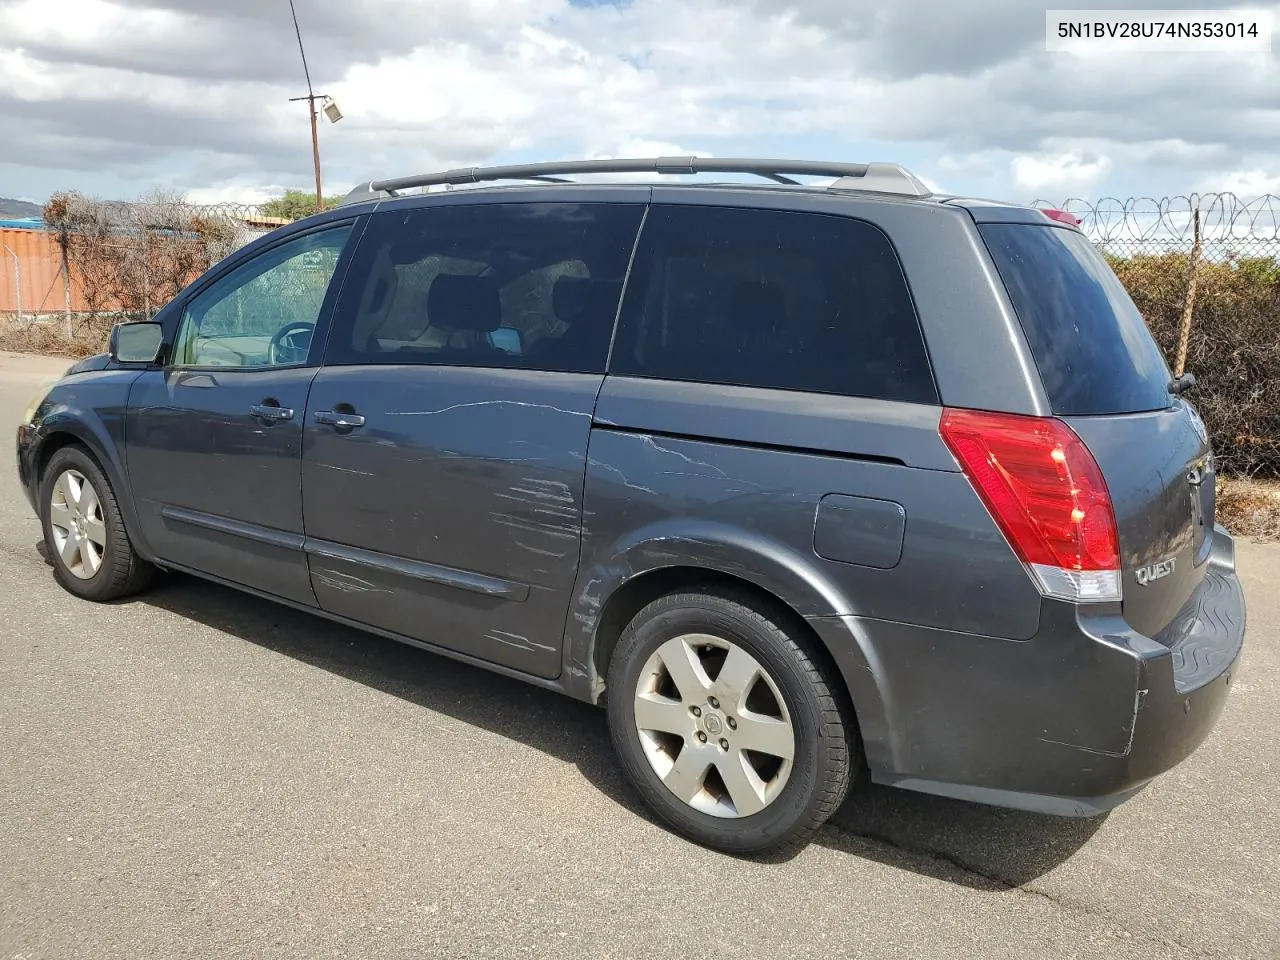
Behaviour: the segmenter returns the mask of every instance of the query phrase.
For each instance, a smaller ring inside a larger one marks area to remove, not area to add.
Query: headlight
[[[37,410],[44,401],[50,391],[57,381],[50,381],[41,387],[41,389],[31,398],[24,411],[22,418],[21,423],[25,425],[31,423]]]

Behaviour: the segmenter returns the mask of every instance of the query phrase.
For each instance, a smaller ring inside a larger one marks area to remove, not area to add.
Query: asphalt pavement
[[[1244,660],[1219,726],[1198,753],[1109,816],[1089,821],[1061,820],[872,787],[861,788],[812,845],[780,863],[734,859],[693,846],[655,824],[624,785],[610,750],[603,711],[195,579],[170,577],[141,599],[105,606],[78,601],[60,589],[35,549],[40,529],[16,482],[11,455],[0,495],[0,958],[336,957],[759,958],[1277,958],[1280,949],[1280,547],[1240,543],[1238,555],[1251,617]],[[31,392],[69,363],[0,353],[0,424],[9,440]]]

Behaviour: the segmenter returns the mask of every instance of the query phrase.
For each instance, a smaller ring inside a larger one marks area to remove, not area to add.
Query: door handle
[[[251,407],[251,412],[254,416],[266,421],[272,422],[287,421],[292,419],[294,415],[294,410],[273,404],[256,404]]]
[[[365,424],[365,417],[359,414],[334,411],[319,411],[314,414],[315,423],[333,426],[340,430],[361,427]]]

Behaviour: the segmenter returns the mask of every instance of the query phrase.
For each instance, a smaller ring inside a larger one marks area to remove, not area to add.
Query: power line
[[[318,137],[316,107],[317,96],[314,92],[311,81],[303,43],[297,18],[294,0],[289,0],[289,4],[308,88],[308,95],[304,98],[291,98],[291,101],[305,100],[308,105],[315,179],[316,203],[317,213],[323,209],[322,181]]]
[[[314,96],[304,49],[297,18],[295,6],[293,0],[289,0],[289,5],[297,39],[307,84],[309,97]]]

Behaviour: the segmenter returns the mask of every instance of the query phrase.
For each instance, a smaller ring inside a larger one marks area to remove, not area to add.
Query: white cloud
[[[1016,200],[1077,194],[1186,192],[1216,178],[1255,191],[1278,189],[1273,157],[1280,152],[1280,55],[1222,57],[1187,54],[1077,58],[1043,52],[1043,11],[1020,0],[957,0],[923,18],[916,8],[859,0],[645,0],[577,6],[566,0],[363,0],[310,0],[299,8],[316,89],[340,100],[346,117],[338,126],[321,125],[321,146],[327,189],[335,193],[360,180],[444,167],[540,158],[678,154],[773,155],[783,152],[812,159],[900,157],[932,186]],[[284,183],[307,189],[312,170],[305,106],[287,100],[305,91],[286,7],[245,0],[0,0],[0,193],[40,193],[56,187],[134,184],[139,192],[158,182],[239,199]]]
[[[1233,193],[1242,200],[1252,200],[1268,194],[1276,195],[1280,193],[1280,173],[1269,173],[1259,169],[1233,171],[1226,173],[1202,178],[1197,187],[1200,193],[1219,192]]]
[[[228,180],[202,187],[190,189],[185,192],[185,199],[194,204],[258,204],[284,193],[287,187],[279,184],[264,184],[243,180]]]
[[[1075,151],[1061,154],[1021,155],[1014,157],[1010,165],[1016,184],[1020,191],[1055,197],[1065,196],[1075,193],[1087,193],[1108,175],[1112,165],[1108,156],[1095,156],[1087,157]]]

